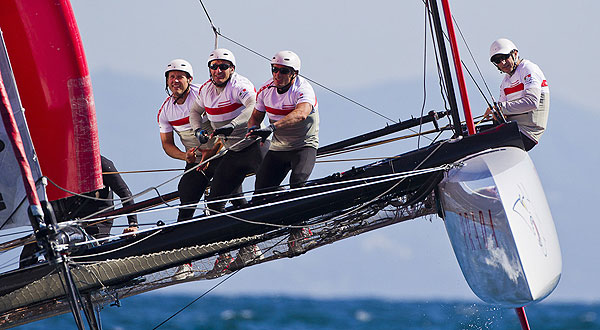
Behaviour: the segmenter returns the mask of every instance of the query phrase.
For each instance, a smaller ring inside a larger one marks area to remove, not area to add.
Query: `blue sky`
[[[488,60],[489,45],[495,38],[508,37],[516,43],[522,56],[532,60],[542,68],[550,85],[552,97],[549,130],[531,154],[542,180],[555,219],[563,253],[563,277],[556,291],[548,300],[600,300],[600,285],[596,282],[600,269],[591,253],[597,250],[598,225],[593,211],[586,209],[597,202],[598,177],[589,174],[599,157],[596,149],[585,147],[585,141],[595,141],[600,135],[590,126],[599,120],[594,71],[599,46],[591,40],[600,33],[600,25],[594,15],[600,11],[600,3],[596,1],[518,1],[486,2],[470,0],[451,3],[454,15],[493,95],[497,97],[501,76]],[[291,3],[278,1],[204,1],[214,23],[223,34],[268,57],[281,49],[290,49],[301,55],[303,74],[390,117],[403,119],[419,115],[422,104],[424,28],[424,10],[421,1],[308,1]],[[164,99],[164,67],[172,58],[186,58],[194,65],[197,84],[207,79],[206,59],[214,44],[214,35],[198,1],[109,1],[95,2],[72,0],[81,33],[94,86],[102,153],[112,159],[120,170],[129,170],[182,167],[180,162],[167,157],[161,149],[156,119],[157,110]],[[441,220],[434,218],[403,223],[318,249],[298,258],[283,260],[245,269],[218,289],[217,293],[281,293],[320,296],[376,296],[394,298],[454,298],[475,299],[462,277]],[[316,87],[321,113],[321,143],[325,144],[383,126],[387,121]],[[229,48],[236,54],[238,72],[249,78],[258,86],[270,77],[267,61],[221,38],[218,46]],[[433,62],[428,61],[428,93],[426,110],[440,109]],[[156,184],[169,175],[127,175],[126,179],[134,192],[142,191],[150,181]],[[206,281],[174,287],[171,291],[202,292],[215,282]],[[486,104],[472,87],[469,91],[474,114],[482,114]],[[416,147],[414,140],[410,145],[377,151],[388,156]],[[330,167],[316,167],[313,177],[331,174]],[[475,70],[465,48],[460,53],[471,70]],[[431,55],[430,41],[426,52]]]

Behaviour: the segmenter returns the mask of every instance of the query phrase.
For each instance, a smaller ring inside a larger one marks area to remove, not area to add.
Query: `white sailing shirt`
[[[258,91],[256,105],[256,110],[266,112],[270,122],[271,123],[278,121],[293,111],[298,104],[306,102],[312,106],[312,110],[308,117],[303,121],[291,127],[278,129],[274,133],[270,149],[274,151],[288,151],[298,149],[304,147],[311,147],[318,148],[319,117],[318,112],[318,105],[315,93],[312,87],[307,80],[298,75],[292,85],[284,94],[279,94],[271,79],[264,84]]]
[[[202,85],[195,100],[198,106],[204,109],[207,117],[211,125],[214,129],[221,127],[230,123],[234,125],[234,130],[226,140],[222,141],[226,148],[230,148],[234,144],[245,137],[248,119],[249,119],[253,110],[253,106],[247,107],[248,101],[253,101],[256,97],[256,91],[254,86],[251,81],[238,73],[234,72],[227,83],[224,87],[216,87],[210,79]],[[233,150],[238,151],[243,149],[254,141],[249,140],[245,143],[238,144]]]
[[[189,120],[189,112],[197,97],[200,87],[194,84],[190,84],[189,94],[183,104],[177,104],[172,96],[169,96],[163,103],[158,113],[158,118],[159,129],[161,133],[167,133],[175,131],[179,137],[186,150],[200,145],[193,133],[192,127]],[[208,119],[204,117],[202,121],[208,123]],[[210,148],[210,145],[203,145],[203,148]],[[196,155],[200,155],[198,151]]]
[[[533,140],[538,142],[546,127],[548,118],[550,101],[549,88],[545,76],[539,67],[530,61],[523,59],[512,75],[506,74],[501,84],[501,91],[499,101],[500,107],[503,113],[509,121],[516,121],[521,132]]]

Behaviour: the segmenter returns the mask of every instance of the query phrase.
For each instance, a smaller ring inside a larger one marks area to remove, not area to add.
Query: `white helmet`
[[[230,62],[235,68],[236,64],[235,58],[233,54],[230,50],[223,48],[219,48],[214,50],[210,53],[208,60],[208,65],[210,65],[211,61],[216,60],[226,60]]]
[[[299,71],[301,66],[301,61],[297,54],[293,52],[288,50],[284,50],[279,52],[274,55],[271,61],[271,64],[276,64],[290,67],[294,69],[295,71]]]
[[[500,38],[500,39],[495,40],[490,47],[490,60],[494,55],[501,54],[509,54],[514,50],[518,50],[516,46],[513,42],[509,40],[504,38]]]
[[[175,59],[173,60],[167,64],[167,66],[165,70],[165,76],[167,76],[168,72],[176,70],[185,72],[188,73],[192,79],[194,75],[193,73],[193,69],[191,65],[188,61],[181,59]]]

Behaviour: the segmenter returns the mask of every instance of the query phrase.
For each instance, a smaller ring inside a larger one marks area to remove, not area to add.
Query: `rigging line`
[[[398,141],[416,136],[419,133],[414,133],[416,134],[411,134],[394,138],[391,138],[379,141],[367,143],[364,144],[347,147],[340,150],[324,154],[318,155],[317,158],[329,157],[332,156],[356,151],[364,149],[378,146],[384,144]],[[434,129],[435,130],[431,130],[420,133],[422,134],[428,134],[433,133],[438,131]],[[445,126],[440,129],[441,133],[450,126]],[[436,140],[430,139],[433,144]]]
[[[356,209],[347,212],[346,215],[356,211],[387,193],[396,187],[405,180],[412,175],[404,175],[400,177],[394,177],[377,181],[367,182],[357,185],[349,187],[345,187],[324,192],[316,193],[311,195],[303,196],[265,204],[260,206],[243,209],[246,210],[250,210],[254,208],[268,207],[299,200],[301,200],[343,191],[361,188],[372,185],[398,180],[400,180],[383,193],[377,196],[369,201],[364,203]],[[271,223],[255,221],[244,219],[230,214],[233,212],[226,212],[220,214],[242,222],[257,225],[261,225],[279,228],[303,228],[307,225],[280,225]],[[435,168],[431,168],[426,170],[412,170],[415,171],[422,171],[422,174],[447,170],[449,165],[443,165]],[[438,150],[442,144],[432,151],[432,153],[421,162],[417,167],[421,166],[434,152]],[[311,225],[317,224],[328,221],[327,219],[322,219],[324,220],[311,223]],[[361,178],[356,180],[365,181],[365,178]],[[341,217],[339,215],[333,219]]]
[[[355,208],[348,211],[329,220],[333,220],[345,217],[360,210],[364,208],[374,201],[380,198],[386,194],[403,182],[407,177],[401,179],[391,187],[377,196],[366,202],[361,205],[359,205]],[[441,143],[433,150],[417,165],[413,171],[415,171],[429,159],[438,150],[446,143],[450,140],[446,140]],[[443,165],[439,166],[443,171],[448,170],[449,166],[453,165]]]
[[[390,121],[394,123],[398,123],[398,120],[395,120],[388,117],[380,113],[353,100],[332,89],[325,86],[303,75],[299,75],[311,82],[332,93],[365,109]]]
[[[223,279],[218,283],[205,292],[201,295],[192,301],[172,315],[156,326],[151,330],[155,330],[157,329],[182,312],[193,304],[197,301],[204,297],[223,283],[239,272],[242,269],[238,269],[233,273]]]
[[[379,112],[368,107],[340,93],[302,74],[298,75],[302,77],[324,89],[348,101],[381,117],[385,119],[394,123],[398,123],[398,121],[388,117]],[[264,59],[269,60],[271,59],[250,48],[226,36],[219,32],[216,33],[220,36],[227,40],[252,53]]]
[[[424,31],[423,64],[423,101],[421,111],[419,130],[419,133],[417,141],[417,148],[419,148],[420,144],[422,124],[424,109],[426,105],[427,95],[426,84],[427,62],[427,7],[425,7],[425,14]]]
[[[408,135],[406,136],[390,139],[355,147],[344,152],[349,152],[362,149],[369,147],[391,142],[414,136],[415,135]],[[103,220],[99,222],[101,222],[116,218],[116,217],[93,218],[94,215],[99,214],[97,213],[77,220],[78,223],[86,223],[93,222],[99,220]],[[161,209],[155,209],[148,211],[135,212],[124,214],[119,215],[120,217],[125,216],[134,215],[138,215],[155,211],[160,211],[170,209],[185,207],[189,207],[189,205],[185,206],[171,206],[164,202],[169,207]],[[328,154],[325,156],[330,156],[340,154],[345,151],[340,151],[340,152]],[[226,201],[231,199],[235,199],[235,197],[231,198],[220,200],[222,201]],[[425,134],[435,131],[433,130],[422,133]],[[207,161],[211,160],[212,158],[208,160]],[[159,195],[161,194],[157,192]]]
[[[454,15],[452,15],[452,18],[467,49],[473,62],[476,67],[479,74],[492,100],[493,101],[495,100],[494,99],[493,95],[490,90],[484,77],[483,76],[479,67],[462,32]],[[463,61],[463,65],[475,83],[475,80],[468,69],[467,68],[465,63]],[[477,83],[476,82],[475,84],[480,91],[487,103],[489,104],[489,103],[483,94],[483,92]]]
[[[477,68],[487,90],[493,101],[494,98],[489,89],[485,80],[482,75],[478,65],[474,58],[470,49],[462,32],[458,26],[457,21],[452,14],[452,18],[455,23],[468,50],[474,63]],[[485,95],[464,61],[461,58],[461,65],[467,72],[471,78],[474,84],[477,88],[487,104],[491,107],[491,106]],[[446,40],[449,40],[449,38],[443,30],[442,32]],[[422,0],[422,1],[428,8],[427,0]]]
[[[116,205],[122,205],[125,202],[133,200],[133,199],[145,194],[150,191],[154,190],[158,193],[158,197],[162,195],[158,192],[158,188],[196,169],[212,160],[221,156],[225,154],[230,149],[247,140],[248,139],[243,139],[232,145],[230,148],[225,148],[221,150],[211,157],[202,162],[201,162],[180,174],[159,184],[159,185],[148,188],[139,193],[127,198],[119,200],[122,201]],[[85,220],[93,217],[103,212],[114,208],[116,206],[112,205],[91,214],[80,219],[81,220]]]
[[[129,174],[146,173],[163,172],[176,171],[180,171],[181,169],[179,168],[177,169],[161,169],[143,170],[139,170],[123,171],[103,172],[102,171],[103,176],[105,174]]]
[[[449,112],[449,109],[446,92],[445,83],[440,66],[440,62],[439,53],[438,47],[436,47],[436,40],[434,35],[434,31],[432,19],[432,14],[429,5],[428,0],[423,0],[428,10],[428,16],[431,38],[433,45],[434,52],[435,56],[438,76],[438,80],[440,88],[440,93],[442,97],[444,104],[444,109]]]
[[[207,10],[202,1],[203,0],[199,0],[206,15],[210,23],[212,28],[215,35],[215,47],[213,48],[217,49],[218,47],[218,30],[213,23]]]
[[[240,268],[233,272],[206,291],[198,297],[192,301],[165,320],[153,328],[152,330],[156,330],[167,322],[199,300],[205,296],[235,275],[244,268]],[[263,255],[273,249],[282,242],[286,238],[282,238],[281,240],[270,247],[264,251]],[[256,260],[256,256],[252,261]]]
[[[439,171],[441,167],[427,169],[388,174],[371,177],[368,179],[380,180],[364,183],[360,186],[366,186],[395,180],[399,178],[413,176]],[[329,183],[307,187],[294,188],[287,190],[290,192],[338,185],[357,182],[364,182],[366,178],[360,178],[349,180]],[[307,195],[284,201],[286,202],[304,199],[339,191],[350,190],[358,186],[342,188],[322,193]],[[85,245],[91,242],[102,242],[107,240],[121,237],[131,235],[131,233],[126,233],[98,239],[71,244],[74,246]],[[221,214],[228,216],[228,215],[252,209],[257,209],[279,204],[282,202],[275,202],[256,206],[251,208],[247,208],[229,211]],[[185,223],[197,221],[200,218],[204,219],[213,218],[219,216],[217,213],[209,216],[198,216],[190,220],[178,222],[167,225],[167,227],[177,226]],[[165,226],[161,226],[142,230],[135,233],[139,234],[145,232],[149,232],[166,228]],[[259,197],[277,194],[281,194],[281,190],[253,195]],[[281,228],[296,228],[296,226],[281,226]],[[196,206],[207,203],[205,200],[196,204]],[[172,207],[177,208],[190,207],[190,205]],[[268,223],[257,223],[258,224],[276,226]],[[225,199],[214,201],[215,202],[225,201]],[[94,221],[98,219],[92,219],[84,221]],[[157,210],[144,211],[147,212],[152,212]],[[243,221],[240,217],[235,219]],[[244,198],[243,197],[234,197],[236,198]]]
[[[88,255],[82,256],[72,256],[71,259],[75,260],[81,258],[95,257],[98,256],[118,251],[138,244],[158,234],[162,231],[162,227],[158,227],[158,230],[157,230],[149,235],[148,236],[126,245],[120,247],[95,254]],[[91,240],[83,242],[80,242],[87,244],[100,242],[102,240],[107,240],[105,239],[94,239],[96,240]],[[134,235],[134,233],[128,233],[128,235]],[[64,244],[64,246],[69,246],[69,244]],[[73,244],[70,245],[73,246]]]
[[[340,188],[324,192],[316,193],[270,203],[234,210],[219,214],[215,214],[207,216],[199,216],[189,220],[177,222],[158,227],[150,228],[135,232],[139,234],[146,232],[158,231],[169,227],[173,227],[196,221],[200,218],[203,220],[217,217],[221,215],[228,216],[232,214],[250,210],[264,208],[285,203],[292,201],[300,200],[342,191],[354,189],[396,180],[428,173],[444,170],[447,166],[443,165],[438,167],[381,175],[368,178],[360,178],[337,182],[333,182],[319,185],[296,188],[290,189],[289,192],[297,191],[344,184],[358,182],[363,182],[361,185]],[[125,236],[132,235],[132,233],[126,233],[98,239],[70,244],[70,246],[88,245],[91,241],[99,243],[108,240]],[[295,226],[277,225],[270,223],[257,222],[232,216],[234,219],[254,224],[285,228],[303,228],[303,226]],[[277,194],[281,194],[281,190],[253,195],[258,197]],[[374,181],[364,183],[365,179],[374,179]],[[67,244],[63,244],[58,246],[67,248]],[[201,202],[195,205],[206,204],[206,202]],[[185,205],[177,207],[190,207],[190,205]],[[218,200],[213,202],[218,202],[224,200]],[[424,159],[427,160],[430,156]],[[436,151],[438,148],[431,153]]]

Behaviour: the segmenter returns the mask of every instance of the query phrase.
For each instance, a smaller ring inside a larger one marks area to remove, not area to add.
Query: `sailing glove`
[[[213,135],[219,135],[228,136],[233,132],[234,128],[233,124],[229,123],[229,124],[223,126],[219,128],[215,129]]]
[[[195,130],[194,134],[200,143],[200,144],[204,144],[208,142],[209,140],[209,136],[207,131],[199,128]]]
[[[275,126],[271,123],[270,125],[264,128],[259,128],[258,126],[254,126],[248,129],[248,133],[247,136],[257,136],[261,138],[261,142],[264,143],[269,136],[276,130]]]

